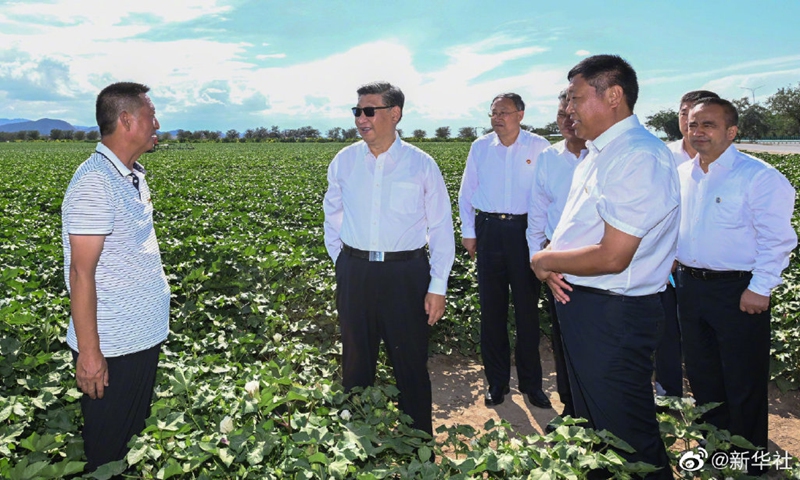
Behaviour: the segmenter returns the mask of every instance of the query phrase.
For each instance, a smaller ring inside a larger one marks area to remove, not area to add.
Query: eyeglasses
[[[368,117],[374,117],[376,110],[393,108],[393,106],[382,106],[380,107],[352,107],[352,112],[356,118],[361,116],[362,112]]]
[[[512,113],[515,113],[521,111],[519,110],[514,110],[516,111],[506,112],[489,112],[488,115],[491,118],[495,117],[495,116],[499,118],[504,118]]]

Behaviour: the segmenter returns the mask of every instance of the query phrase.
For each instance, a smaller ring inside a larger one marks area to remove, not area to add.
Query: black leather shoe
[[[539,389],[526,392],[528,395],[529,400],[534,406],[547,409],[552,408],[552,404],[546,395],[540,388]]]
[[[510,392],[509,385],[505,385],[500,387],[494,387],[490,386],[487,391],[485,395],[485,406],[489,407],[499,405],[504,402],[504,396]]]

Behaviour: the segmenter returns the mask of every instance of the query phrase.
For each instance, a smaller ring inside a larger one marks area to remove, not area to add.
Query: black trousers
[[[154,387],[159,354],[160,344],[146,350],[122,356],[106,358],[109,375],[109,385],[105,388],[103,398],[92,399],[85,393],[81,399],[81,407],[84,420],[83,437],[85,454],[87,458],[86,472],[93,471],[105,463],[123,459],[129,450],[127,444],[133,436],[138,434],[145,428],[145,420],[149,417]],[[73,351],[73,360],[77,361],[78,352]]]
[[[510,349],[508,331],[509,285],[513,296],[516,327],[515,357],[520,391],[526,392],[542,388],[542,371],[539,352],[539,342],[540,330],[538,312],[538,302],[541,284],[530,268],[530,260],[525,232],[527,225],[526,220],[506,220],[495,218],[479,213],[476,218],[478,285],[481,310],[481,349],[486,377],[490,386],[508,385],[510,380]]]
[[[546,288],[546,295],[547,295],[552,326],[552,344],[554,355],[557,391],[560,399],[564,406],[561,416],[575,416],[575,411],[573,403],[568,374],[568,368],[566,362],[560,324],[557,313],[556,302],[550,289]]]
[[[706,413],[704,419],[717,427],[742,436],[757,446],[766,448],[768,444],[768,391],[770,352],[770,311],[752,315],[739,310],[740,296],[749,284],[751,276],[733,279],[704,280],[693,278],[680,268],[676,280],[687,376],[697,403],[720,402],[724,404]]]
[[[651,379],[653,368],[652,357],[658,342],[659,323],[663,322],[663,309],[657,294],[639,297],[604,295],[577,290],[570,292],[571,300],[566,304],[556,304],[562,333],[573,401],[577,416],[587,418],[589,428],[607,429],[628,443],[637,451],[633,454],[618,452],[631,462],[642,461],[664,468],[646,478],[672,478],[665,446],[661,439],[653,400]]]
[[[655,379],[664,389],[668,396],[683,397],[683,374],[682,367],[681,334],[679,323],[675,288],[668,284],[665,290],[659,294],[663,307],[665,318],[662,336],[656,351],[655,360]]]
[[[424,301],[430,280],[430,268],[427,258],[397,261],[377,262],[356,258],[342,252],[337,259],[336,268],[337,291],[336,296],[343,345],[343,384],[346,390],[374,385],[380,340],[384,341],[389,361],[393,367],[397,387],[400,393],[399,408],[413,419],[413,426],[432,435],[432,399],[430,378],[427,368],[429,327],[424,307]]]

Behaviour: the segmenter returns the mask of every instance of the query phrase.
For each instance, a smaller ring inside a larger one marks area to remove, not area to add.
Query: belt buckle
[[[369,254],[369,261],[372,262],[384,262],[384,252],[380,251],[370,251]]]

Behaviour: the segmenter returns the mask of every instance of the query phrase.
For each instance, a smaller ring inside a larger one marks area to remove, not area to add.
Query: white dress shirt
[[[455,257],[455,244],[450,200],[440,170],[431,156],[419,149],[401,140],[399,134],[389,150],[376,158],[363,141],[344,148],[335,156],[328,169],[328,189],[324,198],[324,241],[329,254],[335,264],[343,243],[360,250],[390,252],[414,250],[429,245],[431,269],[429,292],[445,295],[448,277]]]
[[[565,209],[553,235],[551,247],[555,251],[569,250],[599,243],[604,235],[605,223],[629,235],[642,239],[629,266],[620,273],[595,276],[580,276],[565,274],[565,279],[573,284],[603,289],[629,296],[641,296],[657,293],[665,288],[675,255],[679,221],[679,180],[672,155],[663,142],[645,129],[634,114],[612,126],[593,141],[587,141],[588,154],[576,169]]]
[[[776,169],[762,160],[740,152],[732,144],[720,157],[709,165],[708,173],[704,173],[699,165],[699,157],[682,165],[678,168],[681,184],[681,217],[677,256],[679,262],[687,266],[722,271],[750,271],[754,274],[748,288],[757,294],[769,296],[772,289],[781,283],[781,272],[788,266],[790,253],[797,243],[797,236],[791,224],[796,192],[786,178]]]
[[[685,150],[683,144],[683,139],[680,139],[667,144],[668,149],[672,152],[675,162],[676,166],[680,165],[693,159]]]
[[[504,146],[495,132],[483,136],[474,141],[469,152],[458,198],[463,238],[476,238],[475,227],[475,209],[487,212],[515,214],[524,214],[528,212],[528,205],[536,160],[541,152],[550,145],[548,141],[540,136],[521,129],[516,141],[508,147]]]
[[[545,242],[551,239],[560,218],[568,197],[575,168],[585,157],[589,150],[583,149],[578,157],[566,148],[566,140],[562,140],[544,150],[537,159],[528,210],[528,226],[526,231],[527,241],[529,247],[530,257],[540,250]]]

